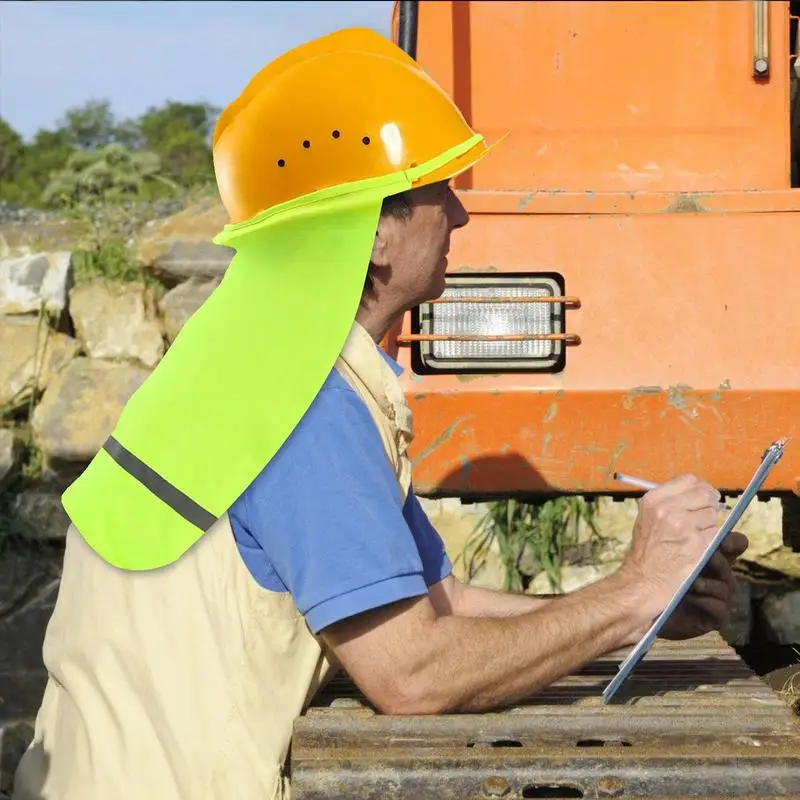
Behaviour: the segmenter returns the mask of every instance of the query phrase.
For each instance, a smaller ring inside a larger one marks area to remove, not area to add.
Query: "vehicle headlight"
[[[557,371],[563,368],[565,345],[578,339],[564,333],[564,308],[577,300],[562,297],[563,291],[557,276],[544,275],[499,277],[493,276],[448,276],[444,295],[438,300],[422,304],[418,311],[418,334],[405,338],[419,342],[419,357],[424,368],[439,371],[522,370]]]

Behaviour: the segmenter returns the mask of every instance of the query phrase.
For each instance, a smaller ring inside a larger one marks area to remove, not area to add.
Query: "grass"
[[[79,284],[100,277],[122,282],[144,281],[146,277],[140,265],[134,259],[125,243],[120,240],[110,240],[103,243],[95,250],[86,249],[73,251],[72,259],[75,283]]]
[[[800,715],[800,670],[790,676],[787,680],[784,685],[777,693],[790,707],[796,714]]]
[[[562,567],[567,550],[577,544],[582,522],[589,528],[593,551],[601,539],[595,523],[597,509],[594,501],[570,496],[534,503],[522,502],[512,499],[490,502],[487,513],[480,521],[460,555],[468,580],[472,579],[483,565],[493,545],[497,546],[504,569],[504,590],[514,592],[525,592],[536,574],[546,572],[552,591],[561,592]]]

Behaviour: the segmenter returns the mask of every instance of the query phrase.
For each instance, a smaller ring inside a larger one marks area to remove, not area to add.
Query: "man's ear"
[[[385,267],[389,265],[389,243],[391,235],[392,219],[385,216],[380,217],[374,241],[370,263],[377,267]]]

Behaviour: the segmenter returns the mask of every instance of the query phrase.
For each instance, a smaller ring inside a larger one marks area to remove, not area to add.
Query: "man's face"
[[[466,225],[469,218],[463,206],[449,186],[449,182],[439,182],[410,191],[406,195],[410,203],[410,214],[404,218],[385,213],[381,218],[373,252],[374,280],[386,285],[384,290],[406,310],[427,300],[438,298],[444,291],[450,236],[453,229]]]

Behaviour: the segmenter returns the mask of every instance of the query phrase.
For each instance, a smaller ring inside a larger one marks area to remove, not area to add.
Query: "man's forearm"
[[[415,669],[409,674],[409,694],[393,713],[432,713],[450,710],[477,711],[512,702],[532,693],[604,653],[635,642],[658,610],[649,609],[646,593],[622,576],[616,575],[561,598],[556,602],[545,602],[534,611],[500,619],[477,618],[453,615],[437,617],[428,641],[419,643]]]
[[[459,616],[497,618],[516,616],[540,609],[561,595],[551,596],[537,596],[498,591],[466,585],[454,578],[453,595],[453,613]]]

